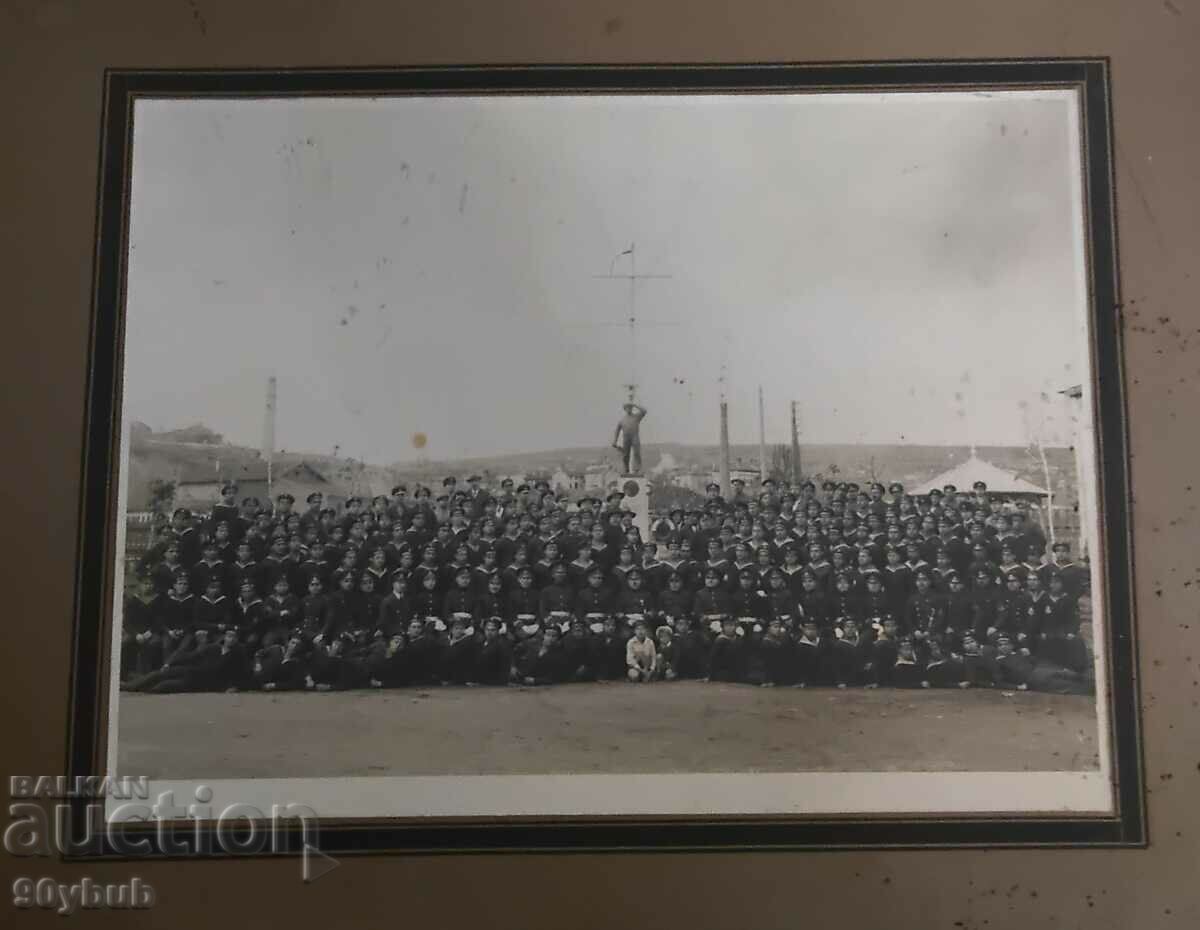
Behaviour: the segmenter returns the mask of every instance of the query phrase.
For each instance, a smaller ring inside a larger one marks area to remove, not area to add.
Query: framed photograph
[[[1144,845],[1107,62],[1098,59],[822,65],[430,68],[291,71],[112,71],[106,76],[69,774],[104,777],[106,829],[81,854],[339,852]]]

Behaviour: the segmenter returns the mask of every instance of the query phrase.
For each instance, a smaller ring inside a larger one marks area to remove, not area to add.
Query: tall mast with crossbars
[[[638,383],[637,352],[637,332],[639,324],[636,302],[638,282],[653,279],[669,279],[672,275],[651,273],[638,273],[636,263],[636,243],[613,258],[608,273],[593,276],[601,279],[622,280],[628,282],[628,299],[627,318],[625,324],[608,324],[612,325],[627,325],[630,341],[630,378],[626,386],[629,403],[635,400]],[[630,269],[628,273],[617,273],[615,269],[619,261],[628,255]],[[671,323],[651,323],[656,326],[679,325]]]

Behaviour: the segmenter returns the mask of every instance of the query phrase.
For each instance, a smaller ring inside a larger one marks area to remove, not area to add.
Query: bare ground
[[[447,688],[332,693],[120,695],[119,773],[162,778],[306,777],[372,775],[843,771],[1013,771],[1086,770],[1098,768],[1096,709],[1093,698],[985,690],[952,691],[806,690],[692,682],[644,686],[624,683],[558,686],[551,688]]]

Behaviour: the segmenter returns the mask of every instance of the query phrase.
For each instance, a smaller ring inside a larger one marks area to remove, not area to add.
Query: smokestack
[[[767,465],[765,435],[765,424],[763,390],[761,384],[758,391],[759,411],[759,430],[760,434],[759,439],[760,481],[765,480],[767,476]]]
[[[267,383],[266,402],[262,444],[262,454],[266,462],[267,470],[267,490],[268,500],[272,500],[272,478],[273,454],[275,446],[275,429],[277,384],[275,376],[269,376]]]
[[[720,445],[721,449],[720,470],[720,480],[722,496],[728,499],[731,493],[730,476],[730,452],[728,426],[728,414],[727,403],[723,398],[720,403]]]

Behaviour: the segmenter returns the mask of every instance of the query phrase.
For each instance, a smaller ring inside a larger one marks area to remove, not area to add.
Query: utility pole
[[[1083,455],[1084,447],[1093,448],[1092,426],[1083,395],[1083,385],[1079,384],[1057,392],[1069,400],[1079,402],[1068,404],[1068,418],[1074,425],[1072,440],[1072,449],[1075,461],[1078,510],[1077,558],[1082,559],[1089,556],[1089,531],[1095,511],[1092,502],[1092,490],[1087,481],[1088,476]]]
[[[728,424],[728,412],[726,399],[721,399],[720,404],[720,440],[721,452],[720,475],[721,492],[723,497],[728,499],[731,493],[730,478],[730,454]]]
[[[759,421],[759,448],[760,482],[767,478],[767,466],[765,436],[765,423],[763,390],[761,384],[758,391]]]
[[[730,453],[728,423],[728,412],[725,388],[725,366],[722,364],[720,384],[720,480],[722,497],[728,500],[731,494],[730,473]]]
[[[792,455],[792,482],[799,484],[802,480],[798,425],[797,403],[794,399],[791,403],[791,433]]]
[[[1047,527],[1050,545],[1053,546],[1056,540],[1054,513],[1054,496],[1051,475],[1042,438],[1039,436],[1035,438],[1035,443],[1043,473],[1043,478],[1047,492],[1046,506],[1047,512]]]
[[[266,461],[267,477],[267,492],[268,502],[273,501],[272,488],[273,478],[272,471],[275,442],[275,430],[277,383],[275,376],[269,376],[267,383],[266,405],[263,432],[262,453]]]

